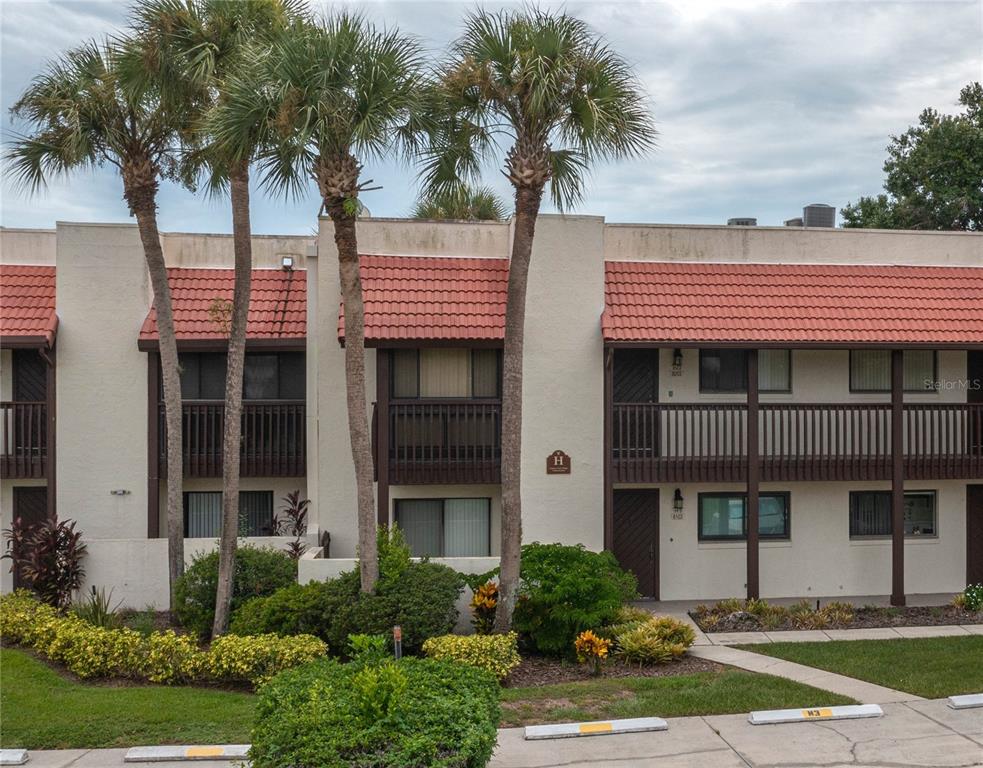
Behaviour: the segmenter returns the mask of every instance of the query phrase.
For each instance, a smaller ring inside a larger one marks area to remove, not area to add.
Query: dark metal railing
[[[743,481],[747,467],[747,404],[693,404],[625,403],[612,406],[612,458],[616,482]],[[889,479],[892,453],[891,404],[761,404],[759,408],[759,450],[763,480],[836,480]],[[983,472],[983,404],[905,404],[903,415],[905,477],[919,479],[974,477]]]
[[[304,400],[252,400],[243,402],[240,465],[240,475],[250,477],[303,476],[306,472],[306,409]],[[183,401],[183,453],[184,475],[190,477],[217,477],[222,475],[222,448],[224,424],[224,403],[213,401],[187,401]],[[159,408],[159,441],[162,472],[166,467],[166,423],[163,403]]]
[[[497,400],[449,400],[414,400],[392,401],[389,406],[388,429],[388,468],[390,483],[495,483],[500,481],[501,441],[501,403]]]
[[[0,474],[6,478],[43,478],[47,476],[47,404],[42,401],[0,401]]]

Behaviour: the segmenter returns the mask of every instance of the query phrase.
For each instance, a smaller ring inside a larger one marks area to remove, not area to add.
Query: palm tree
[[[417,129],[413,119],[422,95],[422,62],[417,44],[394,31],[379,31],[359,16],[339,12],[320,21],[294,24],[266,58],[265,88],[259,89],[248,79],[232,78],[225,107],[217,113],[213,128],[218,142],[234,145],[244,125],[263,125],[258,159],[267,185],[276,192],[295,192],[312,179],[316,182],[324,208],[333,224],[344,308],[346,385],[349,429],[356,479],[361,590],[370,592],[378,578],[373,470],[365,389],[364,317],[356,227],[360,193],[371,188],[372,180],[362,178],[363,160],[409,149]]]
[[[456,188],[444,189],[430,192],[419,199],[414,208],[412,216],[418,219],[480,221],[500,221],[508,217],[506,203],[488,186],[477,187],[463,184]]]
[[[478,10],[466,16],[464,32],[453,44],[430,105],[443,115],[443,129],[435,136],[423,169],[424,187],[438,191],[478,177],[482,162],[505,150],[504,171],[515,190],[515,221],[508,287],[503,362],[501,567],[499,608],[496,614],[496,632],[509,630],[518,588],[521,542],[520,462],[522,413],[522,365],[527,277],[537,217],[547,183],[555,205],[562,211],[582,198],[585,176],[596,160],[637,156],[653,147],[655,132],[642,87],[627,62],[594,35],[585,23],[565,13],[533,9],[494,13]]]
[[[168,552],[171,604],[173,610],[175,583],[184,570],[182,491],[182,405],[176,340],[168,279],[157,224],[156,199],[161,178],[178,178],[175,150],[179,133],[184,129],[184,115],[177,106],[165,103],[158,92],[129,77],[119,64],[128,42],[121,40],[101,45],[91,41],[64,54],[35,79],[11,109],[13,114],[30,122],[35,132],[17,138],[8,152],[15,176],[32,191],[38,191],[48,177],[109,164],[119,170],[129,211],[136,219],[153,290],[157,319],[167,430],[167,508]]]
[[[192,101],[185,106],[195,114],[191,132],[186,136],[185,171],[193,176],[204,174],[213,193],[229,191],[232,209],[234,257],[234,289],[229,326],[223,436],[223,506],[216,604],[212,634],[217,637],[227,630],[231,605],[239,516],[239,486],[244,358],[251,285],[252,258],[249,201],[249,166],[256,153],[260,132],[257,123],[242,122],[236,142],[218,144],[210,139],[209,122],[226,101],[226,89],[231,78],[248,79],[258,90],[263,68],[257,64],[266,55],[278,35],[299,16],[299,5],[291,0],[252,0],[243,3],[224,0],[152,0],[136,9],[133,20],[143,66],[151,70],[163,91],[175,84]]]

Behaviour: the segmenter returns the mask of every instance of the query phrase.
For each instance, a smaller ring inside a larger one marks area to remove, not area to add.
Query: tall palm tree
[[[360,196],[373,182],[362,178],[363,161],[408,149],[417,130],[413,119],[422,96],[422,62],[417,44],[395,31],[379,31],[359,16],[340,12],[319,21],[294,24],[265,60],[267,85],[261,89],[245,78],[234,78],[229,86],[226,106],[217,114],[213,129],[219,143],[234,144],[244,125],[263,125],[259,162],[266,184],[277,192],[294,192],[312,180],[316,182],[324,208],[333,224],[344,308],[346,389],[351,448],[356,478],[359,556],[362,591],[371,591],[378,578],[373,470],[365,385],[364,316],[356,227]]]
[[[8,153],[14,173],[23,184],[34,192],[45,184],[48,177],[109,164],[119,170],[129,211],[136,219],[154,294],[158,328],[167,431],[167,516],[169,577],[172,610],[175,584],[184,570],[182,490],[182,407],[176,339],[168,279],[157,224],[157,194],[161,177],[178,179],[179,171],[175,153],[179,133],[185,129],[185,115],[178,106],[165,103],[160,93],[131,78],[119,64],[129,42],[121,40],[100,45],[90,41],[49,63],[43,73],[35,78],[10,111],[34,126],[32,134],[18,137]]]
[[[234,252],[234,292],[229,322],[223,436],[223,505],[216,603],[212,634],[217,637],[227,630],[231,606],[239,517],[239,487],[244,359],[251,285],[252,258],[249,201],[249,168],[258,148],[259,124],[242,122],[236,142],[212,142],[208,123],[225,104],[227,86],[231,78],[248,79],[258,90],[263,69],[259,63],[285,28],[300,16],[300,5],[292,0],[152,0],[138,7],[132,19],[142,65],[155,76],[158,87],[165,91],[175,85],[192,102],[185,106],[193,114],[192,131],[186,135],[185,172],[195,176],[204,174],[212,192],[230,193]]]
[[[467,15],[462,35],[453,43],[431,105],[443,115],[443,130],[436,135],[423,169],[424,185],[438,191],[477,177],[483,162],[505,150],[504,171],[515,191],[515,223],[507,296],[503,366],[501,563],[499,608],[496,613],[496,631],[509,630],[518,587],[521,544],[520,470],[522,410],[522,366],[527,278],[536,222],[547,184],[554,203],[561,211],[581,199],[586,174],[597,160],[633,157],[651,149],[656,134],[642,87],[627,62],[594,35],[585,23],[565,13],[534,9],[493,13],[479,10]]]
[[[506,204],[489,186],[476,187],[463,184],[458,187],[428,192],[417,201],[412,214],[413,218],[422,219],[479,221],[501,221],[508,216]]]

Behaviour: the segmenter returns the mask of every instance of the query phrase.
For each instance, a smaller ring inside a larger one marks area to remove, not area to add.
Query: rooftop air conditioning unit
[[[836,211],[835,207],[824,204],[811,204],[803,207],[803,218],[804,226],[809,227],[835,227]]]
[[[757,219],[753,217],[735,217],[727,219],[727,226],[757,226]]]
[[[804,226],[803,218],[799,217],[795,217],[784,221],[784,225],[787,227],[800,227]]]

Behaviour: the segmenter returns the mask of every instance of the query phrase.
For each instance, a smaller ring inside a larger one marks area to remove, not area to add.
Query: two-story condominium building
[[[537,229],[529,280],[524,372],[522,483],[524,541],[559,541],[609,549],[636,574],[646,597],[687,600],[749,595],[814,598],[951,593],[983,578],[983,238],[979,234],[729,226],[614,225],[593,217],[542,216]],[[87,579],[134,605],[166,602],[165,458],[155,321],[139,238],[134,226],[60,224],[56,231],[3,230],[0,287],[2,516],[75,518],[89,546]],[[379,523],[399,523],[414,551],[484,571],[499,549],[501,363],[511,224],[367,219],[358,223],[366,313],[367,402],[372,410]],[[277,544],[275,520],[281,497],[295,488],[311,499],[310,549],[301,561],[302,578],[329,576],[351,562],[357,542],[354,477],[347,429],[340,294],[331,223],[323,220],[317,237],[257,237],[244,393],[242,534],[251,540]],[[224,316],[231,294],[232,238],[212,235],[164,234],[183,366],[185,523],[189,554],[214,546],[220,510]]]

